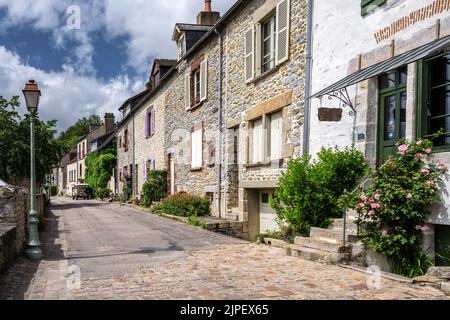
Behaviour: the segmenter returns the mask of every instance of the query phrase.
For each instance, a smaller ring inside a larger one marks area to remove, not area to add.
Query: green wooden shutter
[[[386,3],[386,0],[361,0],[361,15],[364,16],[366,15],[375,9],[375,8],[380,6]]]

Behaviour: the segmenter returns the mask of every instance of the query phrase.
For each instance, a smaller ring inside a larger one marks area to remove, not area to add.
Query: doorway
[[[380,94],[379,98],[378,139],[378,165],[380,165],[392,155],[396,154],[396,142],[401,139],[405,138],[406,130],[406,114],[407,92],[407,67],[403,67],[387,73],[379,77],[379,90]]]

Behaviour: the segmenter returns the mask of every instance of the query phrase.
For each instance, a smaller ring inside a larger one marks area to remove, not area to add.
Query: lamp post
[[[40,244],[38,230],[38,214],[36,210],[36,188],[35,165],[35,127],[34,118],[38,109],[39,101],[41,94],[37,84],[34,80],[29,80],[23,91],[27,108],[30,113],[30,136],[31,140],[30,149],[31,160],[30,175],[30,186],[31,206],[28,218],[29,241],[26,253],[29,259],[34,260],[38,260],[42,258],[42,252],[40,248]]]

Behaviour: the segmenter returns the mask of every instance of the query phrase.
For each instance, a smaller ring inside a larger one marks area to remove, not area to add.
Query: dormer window
[[[177,43],[178,53],[178,59],[182,59],[180,58],[183,57],[185,53],[185,38],[183,34],[179,39]]]

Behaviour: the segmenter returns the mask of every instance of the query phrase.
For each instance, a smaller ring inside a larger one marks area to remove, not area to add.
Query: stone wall
[[[0,186],[0,271],[12,262],[14,261],[15,257],[21,253],[25,245],[27,229],[26,225],[28,208],[28,197],[24,190],[16,187],[8,186]]]
[[[241,239],[248,240],[248,223],[244,222],[220,222],[214,223],[210,222],[206,224],[205,229],[214,232]]]

